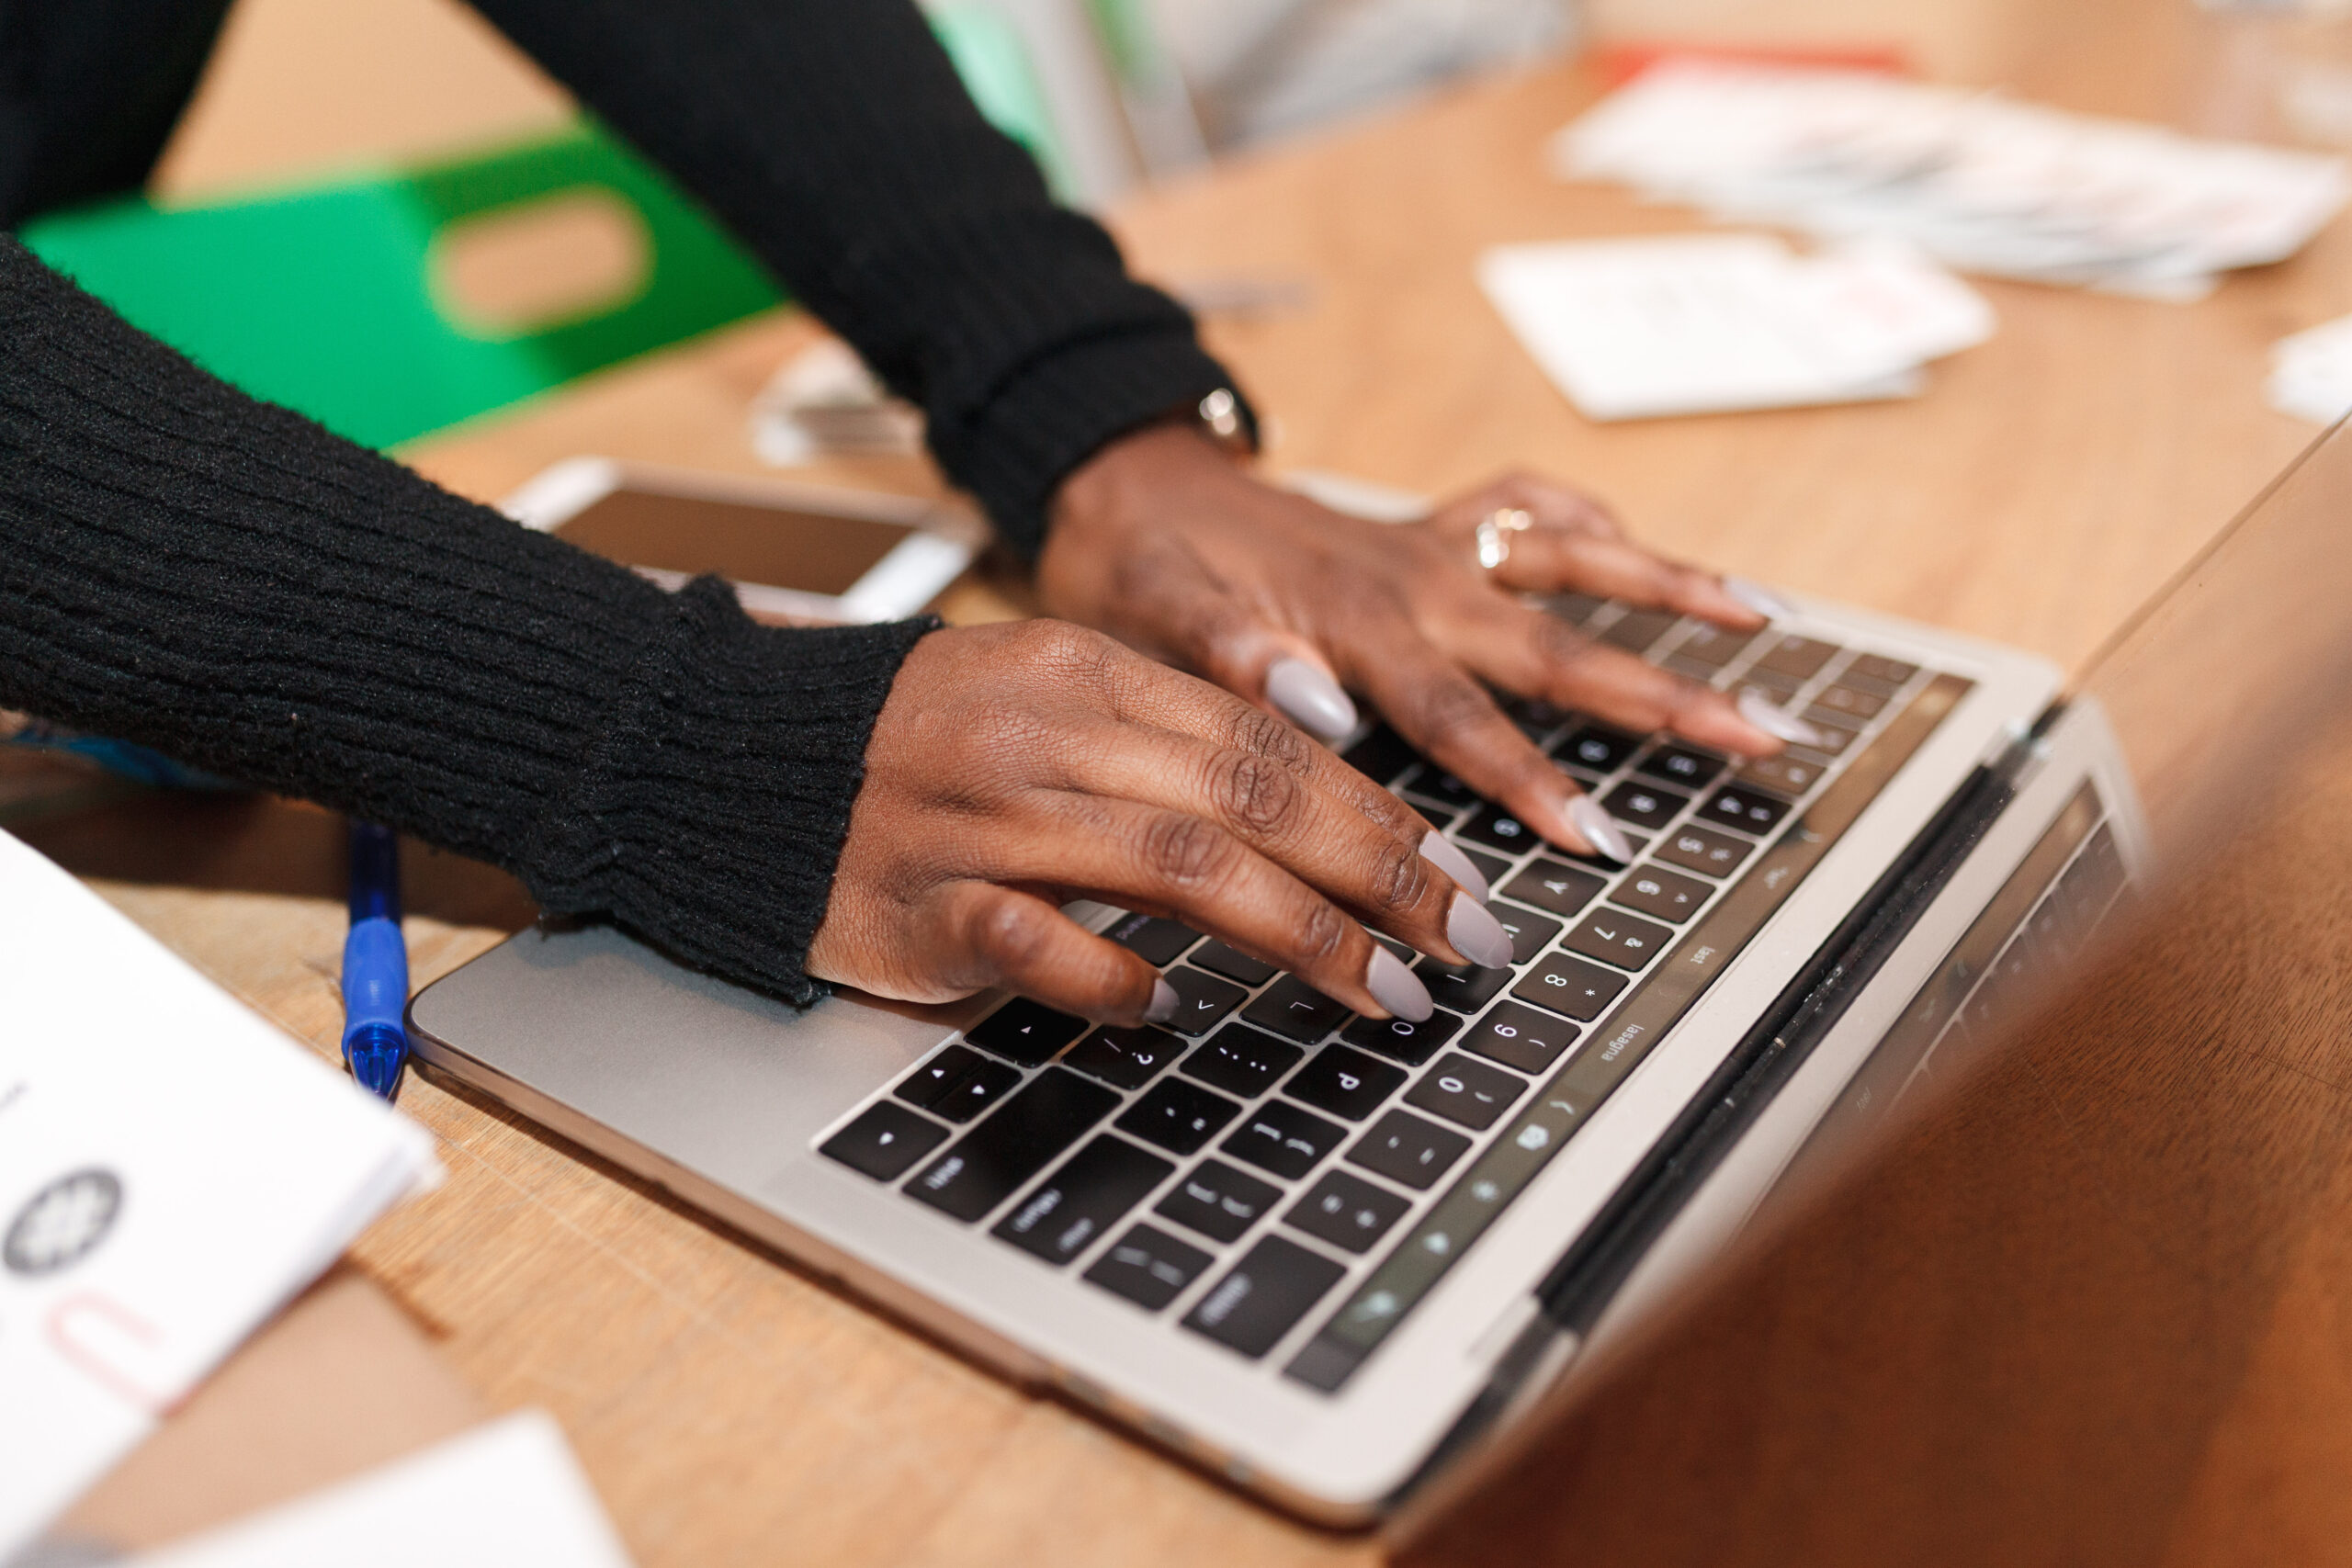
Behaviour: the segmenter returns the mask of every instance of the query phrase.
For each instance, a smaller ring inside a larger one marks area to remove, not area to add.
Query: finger
[[[1535,475],[1513,474],[1441,506],[1430,520],[1438,529],[1466,536],[1479,522],[1498,510],[1515,509],[1526,512],[1534,528],[1613,539],[1623,537],[1623,528],[1608,507],[1594,497],[1555,480]]]
[[[919,939],[937,973],[971,990],[1003,986],[1059,1010],[1102,1022],[1132,1025],[1172,1019],[1179,998],[1152,966],[1137,955],[1083,930],[1042,898],[1007,887],[974,881],[956,881],[939,887],[925,898],[919,916]]]
[[[1761,627],[1767,618],[1733,593],[1720,577],[1669,559],[1628,541],[1531,529],[1511,536],[1510,554],[1492,572],[1492,581],[1502,587],[1540,592],[1572,588],[1640,606],[1670,610],[1736,628]]]

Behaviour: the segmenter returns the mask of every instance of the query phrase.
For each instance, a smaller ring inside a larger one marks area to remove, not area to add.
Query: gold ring
[[[1476,552],[1479,567],[1492,571],[1510,558],[1510,535],[1528,530],[1534,521],[1528,511],[1515,507],[1503,507],[1492,511],[1477,524],[1476,531]]]

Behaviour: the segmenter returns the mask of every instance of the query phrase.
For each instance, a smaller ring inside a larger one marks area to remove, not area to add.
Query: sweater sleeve
[[[286,411],[251,400],[134,329],[0,236],[0,705],[131,740],[235,781],[321,802],[512,870],[552,912],[607,916],[714,973],[805,1002],[819,993],[802,962],[823,912],[871,729],[904,654],[930,623],[789,632],[752,624],[713,579],[671,595],[626,570],[457,497]]]
[[[1050,497],[1062,478],[1108,440],[1235,384],[1198,344],[1190,316],[1169,297],[1127,276],[1113,239],[1093,220],[1054,204],[1029,156],[982,119],[911,0],[473,0],[474,6],[708,206],[819,315],[851,342],[892,388],[924,406],[933,451],[947,473],[983,502],[1009,545],[1032,556],[1042,543]]]

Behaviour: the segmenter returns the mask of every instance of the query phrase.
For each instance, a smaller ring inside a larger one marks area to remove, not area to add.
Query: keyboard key
[[[1813,677],[1839,650],[1835,645],[1793,635],[1783,635],[1770,645],[1756,660],[1758,668],[1774,671],[1801,682]]]
[[[1668,837],[1658,853],[1659,859],[1716,877],[1727,876],[1743,863],[1755,846],[1751,842],[1702,828],[1685,826]]]
[[[1302,1049],[1238,1023],[1224,1029],[1194,1051],[1182,1066],[1182,1073],[1248,1100],[1259,1097],[1303,1057]]]
[[[1116,1127],[1181,1156],[1194,1153],[1232,1120],[1241,1108],[1235,1102],[1179,1077],[1162,1080],[1115,1121]]]
[[[930,1109],[951,1122],[966,1123],[1000,1100],[1019,1085],[1023,1076],[1019,1069],[1004,1063],[982,1060],[967,1074],[940,1094]]]
[[[1265,1355],[1344,1274],[1344,1267],[1279,1236],[1270,1235],[1261,1239],[1240,1261],[1205,1294],[1184,1320],[1184,1325],[1252,1359]]]
[[[1553,755],[1561,762],[1603,774],[1613,772],[1628,759],[1641,743],[1640,738],[1605,724],[1591,723],[1575,731],[1553,749]]]
[[[1380,1238],[1410,1208],[1410,1201],[1342,1169],[1330,1170],[1284,1216],[1284,1222],[1295,1228],[1351,1252],[1360,1253]]]
[[[1437,1006],[1465,1016],[1476,1012],[1510,983],[1514,972],[1509,968],[1448,964],[1431,957],[1424,957],[1413,967]]]
[[[1543,699],[1531,697],[1500,698],[1498,705],[1507,716],[1531,739],[1539,739],[1574,719],[1577,716]]]
[[[1398,791],[1408,798],[1425,800],[1457,814],[1483,802],[1464,782],[1432,763],[1419,767],[1399,784]]]
[[[1497,886],[1509,871],[1510,863],[1491,854],[1456,845],[1485,879],[1490,889]]]
[[[1195,1168],[1156,1206],[1155,1213],[1223,1243],[1236,1241],[1282,1199],[1282,1190],[1212,1157]]]
[[[1775,756],[1755,760],[1744,766],[1737,776],[1740,781],[1794,796],[1804,795],[1818,782],[1825,770],[1819,763],[1784,751]]]
[[[1481,1131],[1493,1123],[1528,1088],[1524,1079],[1457,1053],[1450,1053],[1425,1073],[1405,1098],[1407,1102],[1464,1127]]]
[[[1711,885],[1661,868],[1653,863],[1644,865],[1619,884],[1610,901],[1671,922],[1679,923],[1696,912],[1713,890]]]
[[[1112,1224],[1160,1184],[1175,1168],[1172,1163],[1105,1134],[1095,1138],[1014,1206],[991,1234],[1054,1265],[1066,1264],[1080,1254]]]
[[[1760,667],[1753,667],[1739,678],[1738,684],[1742,690],[1753,690],[1772,705],[1781,706],[1795,695],[1803,682],[1783,674]]]
[[[1818,693],[1809,712],[1833,716],[1851,728],[1860,728],[1885,707],[1886,699],[1883,696],[1843,684],[1833,684]]]
[[[1390,785],[1409,767],[1419,764],[1419,759],[1409,744],[1385,724],[1378,724],[1363,739],[1342,752],[1342,761],[1377,784]]]
[[[947,1130],[892,1101],[882,1100],[869,1107],[819,1147],[821,1154],[885,1183],[895,1179],[949,1136]]]
[[[1568,936],[1565,945],[1571,950],[1628,970],[1640,970],[1658,956],[1675,935],[1670,929],[1626,915],[1605,911],[1594,914]]]
[[[1418,1190],[1426,1190],[1471,1145],[1468,1137],[1402,1111],[1391,1111],[1348,1151],[1347,1161]]]
[[[1164,971],[1164,978],[1178,995],[1178,1005],[1170,1027],[1185,1035],[1197,1037],[1209,1032],[1248,996],[1244,988],[1190,967],[1179,966]]]
[[[1561,592],[1544,600],[1544,608],[1555,616],[1579,626],[1590,618],[1607,601],[1594,596],[1578,592]]]
[[[1547,946],[1562,929],[1561,922],[1527,913],[1508,904],[1491,904],[1488,910],[1513,940],[1513,964],[1523,964],[1531,961]]]
[[[1551,954],[1511,989],[1512,997],[1581,1021],[1591,1021],[1623,991],[1626,984],[1624,976],[1564,953]]]
[[[1069,1070],[1053,1066],[1038,1076],[955,1143],[903,1190],[911,1197],[967,1223],[981,1218],[1074,1143],[1118,1102],[1115,1093]]]
[[[1102,1028],[1088,1036],[1064,1058],[1064,1064],[1126,1090],[1141,1088],[1183,1053],[1185,1043],[1166,1032],[1153,1028]]]
[[[1251,1003],[1242,1015],[1245,1021],[1303,1044],[1318,1043],[1348,1016],[1348,1008],[1322,995],[1295,976],[1285,976]]]
[[[1250,1114],[1221,1145],[1223,1151],[1286,1179],[1302,1178],[1345,1138],[1348,1129],[1284,1101],[1273,1100]]]
[[[1189,960],[1191,964],[1252,988],[1264,984],[1279,972],[1278,967],[1248,955],[1222,942],[1213,941],[1192,953]]]
[[[1566,918],[1580,913],[1608,885],[1604,877],[1545,855],[1533,861],[1523,872],[1498,891],[1505,897]]]
[[[1787,803],[1762,792],[1736,785],[1725,785],[1710,797],[1698,815],[1710,823],[1736,827],[1744,831],[1760,835],[1773,829],[1790,810]]]
[[[1690,795],[1657,787],[1643,781],[1629,780],[1607,795],[1601,804],[1616,820],[1653,829],[1661,828],[1689,804]]]
[[[1504,1002],[1476,1025],[1464,1042],[1464,1048],[1529,1074],[1541,1073],[1554,1064],[1581,1032],[1575,1025],[1514,1002]]]
[[[1283,1092],[1292,1099],[1351,1121],[1360,1121],[1380,1107],[1406,1080],[1405,1071],[1342,1045],[1328,1045],[1285,1083]]]
[[[1357,1018],[1341,1032],[1340,1039],[1352,1045],[1369,1050],[1411,1066],[1418,1066],[1453,1037],[1463,1026],[1464,1019],[1440,1008],[1429,1020],[1417,1023],[1406,1020]]]
[[[1165,1307],[1203,1272],[1212,1260],[1210,1254],[1179,1241],[1149,1224],[1135,1224],[1084,1273],[1083,1279],[1153,1312]]]
[[[1842,678],[1881,682],[1890,689],[1898,688],[1911,679],[1917,671],[1918,667],[1915,664],[1877,655],[1864,654],[1856,657]]]
[[[1139,914],[1125,914],[1102,933],[1109,939],[1131,951],[1155,967],[1164,967],[1201,940],[1201,934],[1173,920]]]
[[[959,1044],[949,1044],[898,1085],[894,1092],[899,1100],[928,1109],[987,1059]]]
[[[1023,1066],[1040,1066],[1086,1032],[1091,1026],[1085,1021],[1057,1011],[1026,998],[1016,998],[965,1033],[968,1043]]]
[[[1637,773],[1668,783],[1695,787],[1711,781],[1724,766],[1724,759],[1714,754],[1679,746],[1662,746],[1650,750],[1636,766]]]
[[[1513,857],[1542,844],[1541,836],[1499,806],[1489,804],[1481,807],[1458,830],[1458,835],[1466,842],[1482,844]]]
[[[1850,746],[1858,731],[1835,725],[1817,726],[1815,745],[1809,749],[1812,752],[1833,758],[1842,754]]]
[[[1629,610],[1600,634],[1600,641],[1638,655],[1645,652],[1679,621],[1680,617],[1674,612],[1649,610]]]
[[[1674,647],[1675,655],[1717,670],[1733,661],[1757,635],[1753,632],[1730,629],[1702,622],[1693,622],[1687,635]]]

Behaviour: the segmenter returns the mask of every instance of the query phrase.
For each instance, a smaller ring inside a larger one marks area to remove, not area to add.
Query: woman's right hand
[[[1079,897],[1177,919],[1300,978],[1366,1016],[1425,1019],[1432,1007],[1420,980],[1363,930],[1366,924],[1447,963],[1507,964],[1511,948],[1470,864],[1416,812],[1292,728],[1215,686],[1152,662],[1102,636],[1060,622],[1039,620],[932,633],[909,653],[877,720],[825,915],[806,961],[809,974],[887,997],[930,1003],[1002,985],[1064,1011],[1118,1024],[1168,1021],[1176,998],[1148,962],[1069,920],[1057,906]]]

